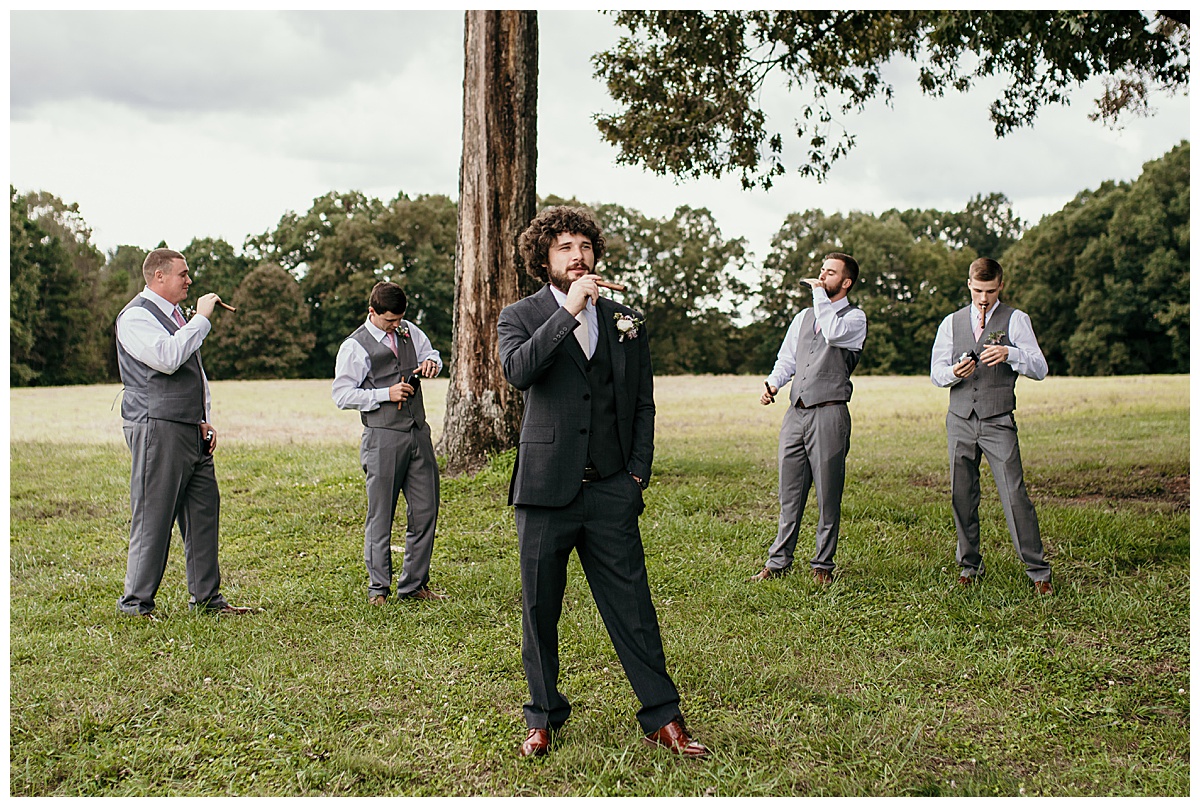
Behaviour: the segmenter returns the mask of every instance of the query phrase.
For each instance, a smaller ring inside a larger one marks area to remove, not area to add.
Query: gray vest
[[[806,407],[829,402],[848,402],[851,398],[853,387],[849,377],[860,360],[861,350],[855,351],[844,348],[830,346],[827,340],[814,332],[815,318],[815,309],[811,309],[811,317],[802,317],[796,349],[796,371],[791,383],[790,398],[793,407],[802,401]],[[848,305],[835,313],[839,318],[844,316],[856,306]]]
[[[1015,383],[1018,375],[1006,361],[990,367],[978,362],[973,376],[950,387],[949,411],[966,419],[973,412],[981,419],[1015,411]],[[1013,346],[1007,334],[1013,308],[1001,302],[997,306],[979,340],[974,339],[971,318],[972,308],[968,306],[954,313],[952,320],[953,348],[952,362],[957,363],[958,357],[969,351],[982,352],[989,333],[1002,331],[1006,334],[996,344]]]
[[[398,356],[393,353],[388,345],[377,340],[367,329],[365,323],[348,337],[359,343],[367,352],[370,359],[370,368],[363,383],[363,388],[378,389],[392,386],[415,371],[418,365],[416,354],[411,338],[403,337],[397,332]],[[400,405],[386,400],[375,410],[360,413],[364,426],[405,431],[410,431],[414,426],[423,427],[426,421],[421,387],[417,386],[415,395]]]
[[[121,411],[123,419],[134,422],[145,422],[150,418],[193,424],[199,424],[205,420],[204,396],[204,377],[198,349],[172,374],[162,373],[133,358],[117,340],[116,347],[119,370],[124,389]],[[164,327],[169,334],[175,334],[180,327],[153,302],[139,295],[122,308],[121,314],[136,306],[148,310]]]
[[[625,465],[621,450],[616,417],[616,402],[609,340],[601,329],[591,361],[586,366],[591,411],[588,447],[588,459],[601,477],[606,477],[624,469]]]

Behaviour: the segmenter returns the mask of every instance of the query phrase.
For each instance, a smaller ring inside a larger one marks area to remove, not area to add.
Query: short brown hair
[[[845,271],[845,275],[852,280],[852,284],[851,288],[857,283],[859,275],[859,266],[856,260],[851,256],[845,253],[839,252],[831,252],[824,256],[826,260],[832,259],[842,261]]]
[[[165,248],[158,248],[149,253],[143,263],[143,275],[147,284],[151,281],[156,271],[162,271],[166,273],[172,263],[176,260],[187,260],[180,252]]]
[[[405,313],[407,305],[406,294],[400,286],[392,282],[378,282],[373,288],[369,297],[369,305],[378,315],[387,312],[401,316]]]
[[[980,257],[971,263],[969,269],[969,279],[971,278],[982,281],[990,281],[995,280],[1003,282],[1003,271],[1001,265],[993,259],[985,257]]]
[[[583,207],[563,206],[554,206],[539,212],[518,238],[518,246],[528,274],[544,282],[548,282],[548,249],[562,233],[577,234],[587,237],[591,241],[594,258],[598,262],[603,254],[605,242],[599,225],[591,211]]]

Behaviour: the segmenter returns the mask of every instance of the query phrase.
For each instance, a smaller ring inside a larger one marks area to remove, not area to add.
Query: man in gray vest
[[[836,251],[825,256],[819,277],[802,280],[812,289],[813,307],[800,312],[792,321],[759,401],[763,406],[773,403],[780,387],[791,381],[790,406],[785,413],[779,437],[778,458],[780,512],[777,535],[763,569],[749,579],[759,582],[786,574],[791,564],[810,487],[815,487],[818,515],[814,556],[810,562],[811,575],[819,584],[831,583],[840,525],[840,512],[851,426],[848,404],[852,393],[851,373],[858,364],[867,333],[866,313],[849,303],[847,294],[859,277],[859,266],[853,257]]]
[[[212,459],[217,443],[216,429],[209,422],[211,398],[198,350],[211,328],[212,313],[220,298],[214,292],[198,298],[196,314],[187,322],[179,308],[192,282],[184,255],[167,248],[150,251],[142,265],[146,288],[125,307],[116,319],[117,358],[124,391],[121,409],[124,435],[131,454],[131,514],[130,542],[123,596],[117,601],[120,612],[154,618],[155,597],[165,571],[173,522],[178,523],[184,547],[190,608],[227,615],[247,614],[252,609],[230,605],[221,595],[218,559],[219,493]]]
[[[1047,375],[1047,365],[1027,314],[998,301],[1003,285],[1002,266],[991,258],[979,258],[970,264],[967,286],[973,303],[947,316],[940,324],[931,355],[931,380],[939,387],[950,387],[949,408],[946,421],[950,464],[953,517],[958,538],[957,557],[960,585],[971,586],[983,575],[984,567],[980,550],[978,509],[980,500],[979,469],[981,454],[986,456],[997,486],[1012,541],[1037,594],[1052,594],[1050,566],[1045,561],[1037,516],[1025,487],[1015,420],[1015,383],[1019,374],[1040,381]]]
[[[687,735],[679,705],[679,694],[667,672],[656,612],[651,599],[638,520],[644,506],[642,492],[649,482],[653,455],[654,420],[653,379],[646,324],[638,312],[600,296],[595,266],[604,251],[604,239],[591,212],[583,208],[559,206],[541,211],[519,237],[519,248],[529,274],[547,284],[540,291],[503,309],[498,323],[499,351],[506,379],[524,394],[525,408],[509,496],[518,529],[522,598],[522,660],[531,698],[523,708],[528,729],[520,756],[541,756],[549,751],[551,732],[566,723],[572,706],[558,688],[558,621],[562,610],[569,555],[576,551],[598,608],[626,674],[642,706],[637,715],[647,743],[689,757],[706,757],[707,749]]]
[[[420,378],[433,378],[443,369],[439,353],[416,324],[403,319],[408,301],[402,288],[393,282],[376,283],[369,296],[368,319],[343,342],[337,355],[331,396],[340,409],[359,409],[364,427],[359,456],[365,473],[368,504],[365,528],[364,555],[369,578],[368,603],[383,606],[392,590],[391,534],[399,495],[403,492],[407,505],[407,523],[403,570],[395,588],[397,599],[440,600],[447,598],[429,588],[428,583],[439,505],[439,472],[423,405]]]

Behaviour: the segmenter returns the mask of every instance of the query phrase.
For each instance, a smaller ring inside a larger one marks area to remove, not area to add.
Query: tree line
[[[680,207],[670,217],[656,218],[615,203],[592,203],[609,239],[602,271],[629,286],[621,300],[644,313],[650,332],[656,373],[768,373],[790,319],[810,301],[800,278],[812,276],[827,251],[844,251],[856,256],[864,272],[850,299],[866,311],[871,328],[858,373],[925,374],[938,322],[966,302],[966,267],[977,256],[996,257],[1005,268],[1005,299],[1030,313],[1052,374],[1188,373],[1189,299],[1190,144],[1186,141],[1148,164],[1134,182],[1105,182],[1030,228],[1014,215],[1008,198],[998,193],[974,196],[959,212],[919,209],[840,213],[809,210],[789,215],[773,238],[768,255],[757,265],[742,238],[726,237],[708,209]],[[304,213],[287,212],[269,232],[247,238],[240,251],[222,239],[197,238],[177,249],[186,255],[199,293],[214,291],[239,309],[214,328],[204,347],[205,367],[213,379],[331,377],[337,346],[364,319],[367,294],[375,281],[392,280],[406,287],[409,316],[449,358],[452,335],[457,210],[447,195],[399,196],[387,203],[355,191],[323,195]],[[45,192],[19,193],[10,186],[10,383],[15,386],[110,382],[118,379],[113,331],[116,315],[144,285],[140,267],[148,248],[123,244],[105,255],[91,243],[91,232],[77,206]],[[573,202],[550,196],[539,205]]]

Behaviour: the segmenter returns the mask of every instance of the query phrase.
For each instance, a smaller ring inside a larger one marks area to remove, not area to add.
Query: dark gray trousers
[[[406,526],[405,549],[402,573],[396,585],[396,596],[409,597],[428,584],[439,507],[440,478],[428,423],[410,431],[365,427],[361,438],[360,459],[365,474],[368,504],[364,538],[364,556],[369,578],[368,596],[389,595],[392,579],[391,538],[396,508],[401,492],[406,500]]]
[[[963,577],[981,576],[984,570],[979,541],[980,464],[981,456],[986,456],[995,481],[1007,524],[1017,555],[1026,566],[1027,575],[1034,581],[1050,581],[1050,566],[1045,562],[1037,515],[1026,490],[1014,416],[1010,413],[982,419],[973,413],[965,418],[950,412],[946,420],[951,477],[952,509],[958,540],[956,558]]]
[[[118,609],[129,614],[149,613],[155,606],[155,597],[166,568],[173,522],[178,524],[185,552],[186,575],[191,607],[219,609],[227,604],[219,592],[218,539],[220,499],[212,456],[208,454],[198,424],[188,424],[150,418],[144,423],[125,421],[123,430],[132,458],[130,495],[131,515],[130,542],[123,596],[118,601]]]
[[[778,460],[780,513],[776,540],[770,548],[766,566],[779,572],[791,566],[810,487],[815,487],[818,512],[814,555],[810,561],[811,569],[833,570],[840,526],[840,511],[845,479],[845,464],[849,448],[851,420],[847,404],[839,404],[803,409],[791,405],[785,413],[779,437]]]
[[[522,660],[531,696],[523,708],[528,727],[559,727],[570,717],[571,705],[557,687],[559,671],[558,628],[567,578],[567,562],[573,548],[577,553],[597,606],[625,672],[642,706],[636,715],[644,732],[653,732],[680,716],[678,692],[667,672],[657,616],[651,598],[638,522],[643,506],[641,489],[628,473],[621,471],[600,481],[585,482],[579,494],[564,508],[516,506],[515,515],[519,538],[523,612]]]

